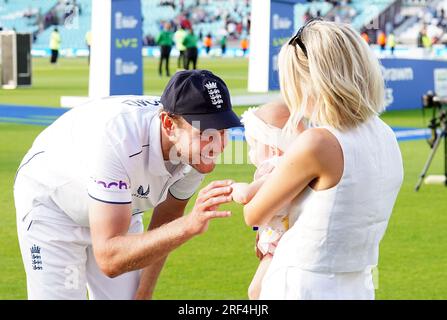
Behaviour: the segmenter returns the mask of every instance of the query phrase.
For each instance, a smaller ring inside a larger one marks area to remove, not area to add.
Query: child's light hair
[[[384,109],[384,82],[379,62],[367,44],[356,31],[347,25],[324,21],[315,21],[309,23],[302,32],[301,39],[307,49],[308,59],[298,45],[291,45],[287,43],[283,46],[279,55],[279,76],[282,95],[291,113],[289,125],[295,126],[302,117],[311,111],[307,109],[311,104],[313,109],[309,118],[311,123],[317,125],[327,125],[342,130],[356,127],[374,115],[380,114]]]
[[[296,138],[296,135],[291,134],[276,126],[263,120],[257,113],[264,108],[269,107],[269,105],[265,105],[260,108],[250,108],[242,114],[241,121],[244,125],[245,129],[245,135],[247,139],[247,142],[252,148],[251,141],[257,141],[268,146],[280,149],[281,151],[285,151]],[[283,107],[286,112],[288,110],[284,107]]]

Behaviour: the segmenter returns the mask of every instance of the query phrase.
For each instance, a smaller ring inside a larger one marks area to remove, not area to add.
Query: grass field
[[[412,190],[429,151],[424,140],[400,143],[406,169],[404,184],[400,193],[385,237],[381,244],[381,251],[379,267],[379,288],[376,293],[378,299],[447,299],[447,281],[445,277],[447,266],[447,189],[440,186],[424,186],[418,194]],[[240,207],[236,205],[227,205],[234,212],[231,218],[213,221],[207,233],[190,241],[171,254],[161,275],[155,294],[155,299],[246,299],[246,291],[257,265],[253,250],[254,232],[244,225]],[[36,136],[45,128],[37,126],[0,123],[0,299],[26,299],[26,283],[18,246],[15,227],[15,216],[12,193],[14,175],[20,161]],[[34,63],[34,87],[12,91],[0,91],[0,104],[10,103],[57,106],[59,95],[86,95],[88,73],[85,60],[63,60],[57,69],[50,68],[46,60],[36,59]],[[247,64],[245,60],[216,60],[203,60],[202,68],[210,68],[226,80],[233,94],[244,93],[246,85]],[[215,179],[230,178],[240,181],[249,181],[254,170],[250,165],[219,165],[213,173],[208,176],[204,184]],[[418,111],[390,112],[383,115],[385,121],[393,126],[420,127],[424,124]],[[146,75],[145,92],[152,94],[160,93],[167,78],[160,79],[155,77],[156,62],[146,59],[145,66]],[[440,151],[432,166],[431,172],[441,173],[443,164]],[[144,217],[146,224],[150,213]],[[237,108],[239,114],[245,108]]]
[[[60,106],[60,96],[87,96],[88,92],[88,78],[89,74],[88,70],[87,59],[61,59],[56,67],[49,64],[48,59],[38,58],[32,60],[33,72],[32,87],[28,88],[21,88],[17,90],[0,90],[0,104],[16,104],[50,106]],[[225,80],[232,95],[247,94],[247,59],[243,58],[227,59],[204,59],[199,60],[198,68],[207,69],[221,75],[225,75]],[[158,64],[156,60],[148,58],[144,60],[144,93],[150,95],[160,95],[169,79],[164,75],[161,79],[158,75]],[[176,71],[175,65],[176,61],[171,59],[171,74]]]

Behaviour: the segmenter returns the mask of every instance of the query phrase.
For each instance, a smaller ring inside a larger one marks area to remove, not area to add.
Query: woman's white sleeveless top
[[[336,137],[342,148],[344,161],[344,171],[341,179],[335,187],[322,191],[315,191],[308,186],[294,201],[292,210],[295,214],[293,227],[284,234],[275,252],[271,267],[294,266],[306,270],[321,272],[350,272],[361,271],[370,266],[378,265],[379,244],[384,234],[403,180],[403,166],[400,150],[395,135],[389,126],[376,116],[356,128],[342,132],[330,127],[324,127]]]

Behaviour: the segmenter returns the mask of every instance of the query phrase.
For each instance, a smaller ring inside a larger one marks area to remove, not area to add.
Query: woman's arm
[[[244,206],[244,216],[246,224],[251,226],[258,225],[262,225],[268,222],[283,206],[291,201],[309,185],[313,182],[318,189],[326,189],[332,187],[338,183],[343,173],[343,152],[337,140],[328,130],[322,129],[308,129],[301,134],[290,148],[285,154],[283,160],[269,176],[269,178],[261,187],[250,202]]]

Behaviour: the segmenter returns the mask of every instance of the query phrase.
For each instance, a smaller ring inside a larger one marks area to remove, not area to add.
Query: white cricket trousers
[[[38,299],[83,300],[87,299],[87,289],[89,299],[103,300],[108,299],[122,300],[127,299],[133,299],[139,284],[140,270],[129,272],[112,279],[103,274],[96,263],[91,244],[90,229],[86,227],[60,224],[50,222],[46,219],[33,218],[41,210],[46,210],[45,215],[51,214],[51,209],[42,205],[34,206],[31,212],[23,219],[17,218],[18,237],[27,280],[28,299]],[[137,215],[132,217],[129,233],[143,233],[142,215]]]

